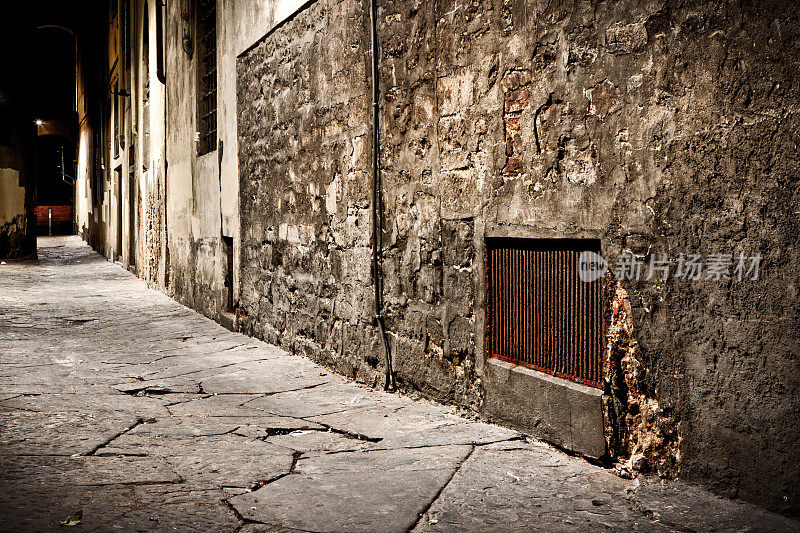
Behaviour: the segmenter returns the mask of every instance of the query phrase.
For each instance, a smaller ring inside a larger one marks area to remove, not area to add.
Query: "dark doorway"
[[[113,189],[115,193],[114,198],[116,206],[116,245],[114,253],[116,260],[122,260],[123,238],[123,234],[122,230],[123,224],[123,198],[122,167],[120,166],[114,169],[114,178]]]
[[[226,274],[224,283],[226,288],[226,311],[233,312],[235,308],[233,284],[234,253],[233,244],[233,238],[228,236],[222,236],[223,243],[226,255]]]
[[[138,192],[134,165],[130,165],[128,175],[128,240],[129,248],[128,265],[130,269],[135,271],[137,254],[136,231],[138,208]],[[133,161],[133,144],[130,151],[131,155],[130,160]]]

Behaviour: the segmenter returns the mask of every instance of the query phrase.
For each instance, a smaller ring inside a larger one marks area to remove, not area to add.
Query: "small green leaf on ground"
[[[429,521],[429,525],[434,525],[438,523],[438,519],[430,519]]]
[[[63,526],[70,527],[75,526],[81,523],[83,516],[83,509],[81,509],[71,514],[64,520],[60,521],[60,525]]]

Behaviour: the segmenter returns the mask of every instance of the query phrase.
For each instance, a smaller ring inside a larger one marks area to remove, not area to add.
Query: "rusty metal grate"
[[[578,259],[583,250],[599,253],[599,240],[548,240],[494,239],[487,242],[486,252],[487,312],[487,345],[490,356],[532,368],[587,385],[600,387],[602,379],[602,357],[604,341],[602,314],[602,280],[584,282],[580,280]]]

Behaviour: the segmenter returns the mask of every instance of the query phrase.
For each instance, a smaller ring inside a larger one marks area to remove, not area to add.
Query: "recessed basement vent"
[[[487,284],[487,343],[490,356],[525,366],[587,385],[600,387],[602,378],[603,329],[602,316],[602,279],[584,283],[579,276],[579,257],[582,251],[599,252],[599,240],[503,239],[487,240],[486,280]]]

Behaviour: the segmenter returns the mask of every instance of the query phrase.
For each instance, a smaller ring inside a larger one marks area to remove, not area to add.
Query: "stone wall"
[[[620,254],[739,253],[763,256],[758,281],[666,279],[616,282],[608,276],[607,386],[610,451],[632,468],[709,482],[719,491],[795,513],[800,506],[800,457],[798,289],[798,113],[798,7],[790,3],[536,2],[497,0],[492,2],[382,3],[379,21],[381,52],[384,267],[387,326],[399,381],[432,397],[481,410],[483,356],[483,245],[488,236],[601,238],[603,254],[612,265]],[[351,0],[320,0],[272,32],[238,60],[241,239],[241,307],[243,330],[313,358],[365,382],[380,383],[382,361],[372,320],[369,258],[370,132],[368,3]]]
[[[240,201],[242,217],[241,292],[242,330],[292,350],[329,363],[345,374],[373,383],[377,378],[378,340],[372,326],[370,259],[370,98],[367,24],[360,4],[349,0],[318,3],[283,25],[243,57],[238,63],[240,174]]]

